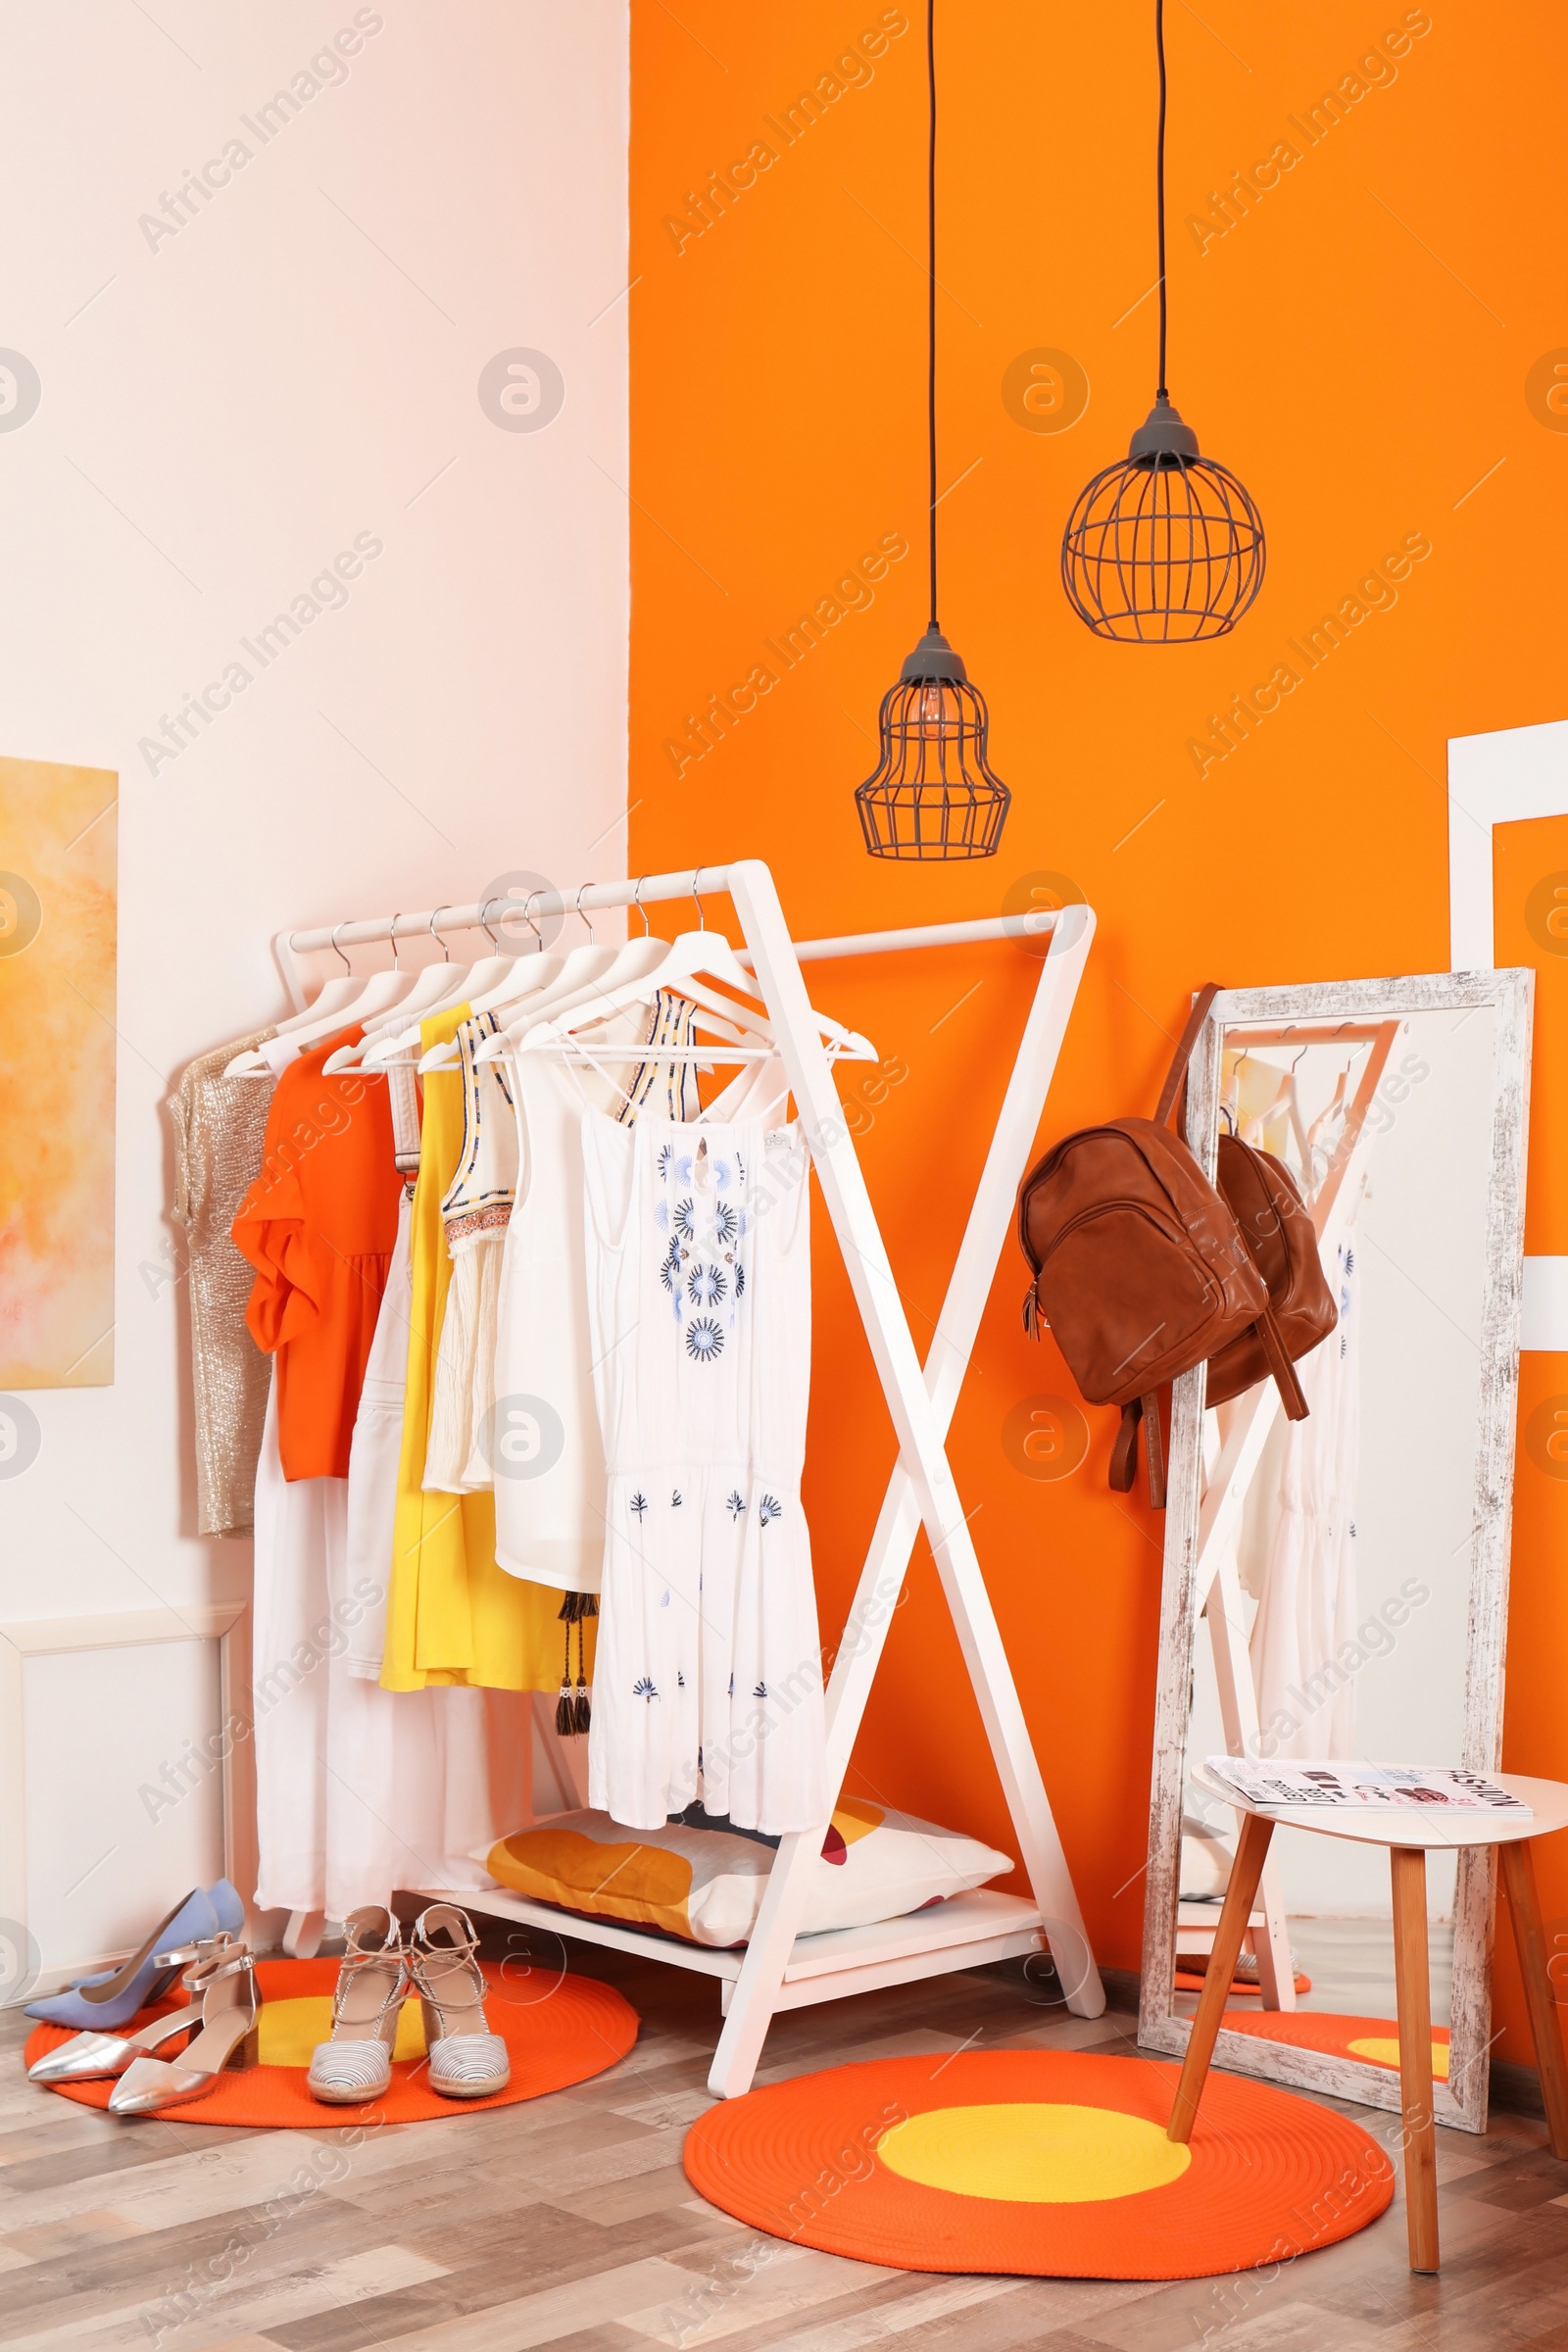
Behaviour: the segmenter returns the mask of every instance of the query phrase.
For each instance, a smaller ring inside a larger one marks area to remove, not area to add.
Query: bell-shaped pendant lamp
[[[1166,384],[1167,324],[1164,169],[1166,99],[1163,0],[1155,0],[1155,38],[1159,90],[1156,170],[1158,286],[1158,382],[1153,410],[1132,437],[1128,459],[1100,471],[1083,490],[1065,527],[1061,555],[1062,584],[1075,610],[1094,633],[1122,643],[1191,644],[1228,634],[1257,595],[1265,567],[1262,518],[1245,487],[1223,465],[1200,456],[1197,434],[1172,406]]]
[[[927,0],[927,56],[929,106],[928,207],[928,407],[930,620],[925,634],[903,665],[899,681],[883,698],[879,714],[880,758],[876,768],[855,795],[868,855],[896,859],[934,860],[976,858],[995,855],[1012,796],[988,763],[988,708],[940,629],[937,607],[936,260],[936,153],[937,100],[934,40],[934,0]]]

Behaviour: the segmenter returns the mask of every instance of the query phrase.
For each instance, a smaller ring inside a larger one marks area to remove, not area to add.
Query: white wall
[[[474,898],[495,875],[524,866],[564,882],[624,873],[627,574],[626,263],[627,14],[626,0],[163,0],[150,12],[113,0],[51,9],[13,0],[0,11],[0,212],[7,225],[0,344],[25,354],[42,382],[37,414],[0,438],[0,752],[118,769],[121,837],[116,1385],[30,1395],[44,1437],[33,1467],[0,1487],[0,1621],[185,1605],[246,1589],[249,1545],[196,1539],[180,1284],[172,1278],[166,1093],[186,1058],[283,1008],[268,940],[277,927]],[[31,1842],[53,1839],[46,1965],[105,1949],[152,1921],[167,1857],[149,1847],[142,1894],[135,1857],[63,1894],[105,1843],[35,1728],[26,1807]],[[37,1682],[58,1707],[122,1708],[125,1758],[206,1728],[213,1676],[156,1673],[128,1650],[117,1677],[67,1659]],[[562,370],[565,403],[544,430],[501,430],[478,398],[485,364],[516,346],[543,350]],[[241,648],[364,535],[381,552],[267,667]],[[237,660],[252,678],[173,758],[143,742]],[[236,137],[252,152],[173,234],[141,220]],[[267,142],[241,121],[293,85],[301,104]],[[136,1831],[118,1787],[105,1807]]]

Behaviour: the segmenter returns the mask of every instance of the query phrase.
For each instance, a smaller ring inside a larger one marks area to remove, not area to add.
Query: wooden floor
[[[569,2091],[515,2108],[393,2129],[350,2143],[326,2122],[313,2133],[224,2132],[179,2119],[122,2124],[26,2084],[18,2058],[26,2027],[17,2011],[0,2015],[0,2347],[165,2348],[165,2352],[349,2352],[366,2345],[411,2352],[646,2352],[650,2345],[791,2346],[801,2352],[1007,2352],[1026,2345],[1057,2352],[1165,2352],[1204,2344],[1238,2352],[1501,2352],[1505,2346],[1568,2352],[1568,2168],[1550,2159],[1543,2124],[1499,2115],[1487,2138],[1439,2132],[1445,2269],[1439,2279],[1412,2279],[1406,2268],[1402,2204],[1356,2237],[1277,2273],[1160,2285],[901,2274],[761,2239],[694,2197],[678,2162],[686,2129],[710,2104],[703,2083],[719,2021],[710,1982],[576,1945],[572,1965],[620,1984],[645,2020],[638,2047],[612,2072]],[[1112,2012],[1092,2025],[1066,2017],[1010,1966],[792,2015],[775,2025],[761,2081],[865,2056],[1056,2045],[1133,2053],[1133,2018]],[[1386,2132],[1393,2119],[1350,2110]]]

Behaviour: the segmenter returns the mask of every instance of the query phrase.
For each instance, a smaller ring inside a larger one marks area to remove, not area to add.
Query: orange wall
[[[944,623],[991,703],[995,761],[1016,796],[999,858],[971,867],[883,866],[863,857],[851,795],[873,761],[877,702],[923,626],[923,48],[915,20],[788,145],[774,123],[866,30],[903,21],[871,0],[796,0],[768,8],[637,1],[633,32],[631,867],[767,858],[799,933],[990,913],[1042,870],[1070,876],[1099,910],[1100,934],[1042,1133],[1150,1105],[1191,987],[1210,974],[1234,985],[1444,968],[1447,958],[1445,738],[1562,715],[1561,490],[1568,444],[1526,406],[1526,371],[1567,336],[1561,256],[1563,20],[1541,0],[1502,13],[1435,0],[1428,29],[1315,145],[1292,127],[1406,12],[1369,0],[1325,0],[1307,13],[1213,5],[1170,11],[1171,391],[1203,441],[1250,486],[1269,530],[1268,579],[1238,633],[1210,647],[1139,651],[1096,642],[1067,609],[1056,576],[1059,531],[1081,482],[1123,450],[1152,397],[1154,304],[1152,214],[1152,10],[1120,1],[1079,12],[977,0],[939,14],[944,101],[940,324]],[[1089,1459],[1068,1479],[1040,1483],[1009,1459],[1003,1423],[1021,1399],[1074,1393],[1058,1357],[1020,1332],[1021,1259],[1000,1273],[955,1430],[952,1454],[1099,1950],[1124,1968],[1138,1959],[1159,1573],[1159,1523],[1103,1485],[1113,1413],[1091,1409]],[[822,999],[908,1067],[863,1133],[863,1155],[918,1341],[929,1335],[1035,971],[1022,950],[981,950],[836,969]],[[928,1558],[918,1561],[855,1766],[860,1788],[1008,1842],[1006,1823]],[[893,1450],[836,1253],[820,1248],[809,1488],[825,1633],[841,1623]],[[1565,1774],[1562,1490],[1542,1476],[1522,1497],[1514,1612],[1532,1654],[1513,1672],[1509,1759]],[[1241,747],[1200,768],[1189,743],[1412,533],[1432,551]],[[1065,349],[1089,375],[1088,413],[1060,434],[1025,430],[1003,403],[1007,365],[1035,347]],[[911,547],[791,668],[767,649],[889,536]],[[1200,251],[1187,217],[1285,138],[1305,152],[1247,217]],[[764,140],[778,155],[699,235],[689,194]],[[778,678],[706,752],[690,721],[762,663]],[[1527,1381],[1568,1384],[1568,1366],[1536,1358]],[[1546,1907],[1568,1915],[1568,1865]]]

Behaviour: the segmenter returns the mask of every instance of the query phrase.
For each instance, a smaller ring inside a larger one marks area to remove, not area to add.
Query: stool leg
[[[1405,2130],[1404,2173],[1410,2270],[1419,2273],[1436,2273],[1440,2265],[1434,2129],[1431,2020],[1425,1854],[1420,1848],[1390,1847],[1402,2117]]]
[[[1167,2139],[1184,2145],[1190,2140],[1213,2050],[1275,1824],[1262,1816],[1249,1813],[1245,1818],[1188,2045],[1167,2131]]]
[[[1568,2159],[1568,2074],[1548,1971],[1548,1963],[1530,1840],[1503,1843],[1498,1847],[1553,2152],[1560,2159]]]

